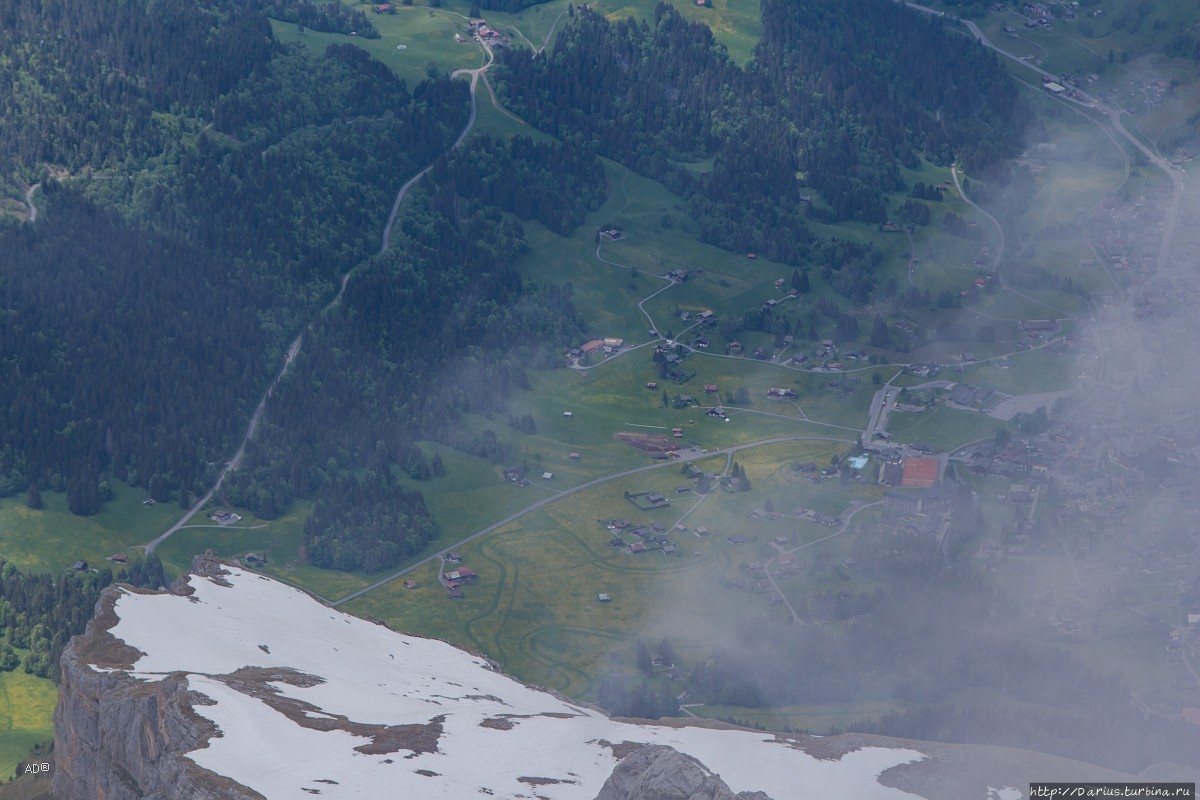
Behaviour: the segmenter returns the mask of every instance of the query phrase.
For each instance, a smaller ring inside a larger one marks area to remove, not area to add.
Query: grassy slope
[[[467,563],[482,576],[478,584],[466,587],[466,598],[455,603],[435,584],[436,568],[425,569],[415,577],[419,588],[409,591],[394,583],[349,604],[348,610],[381,618],[398,628],[439,637],[482,651],[522,678],[593,699],[598,676],[631,668],[635,641],[669,637],[685,665],[707,656],[710,646],[731,627],[749,618],[767,624],[784,624],[787,610],[765,606],[760,595],[720,587],[723,580],[742,580],[741,562],[763,559],[756,544],[733,545],[724,537],[740,533],[764,543],[779,535],[798,545],[828,536],[830,528],[794,519],[754,522],[747,515],[769,498],[780,511],[800,505],[839,513],[852,503],[879,499],[879,487],[843,486],[837,481],[815,485],[798,477],[789,467],[799,461],[825,462],[845,449],[828,442],[778,444],[738,454],[756,490],[749,493],[716,492],[702,499],[673,492],[684,481],[674,465],[573,495],[569,502],[552,504],[461,550]],[[607,545],[611,535],[599,521],[615,517],[641,523],[704,525],[714,532],[704,539],[685,532],[673,536],[682,554],[669,557],[657,552],[629,556]],[[660,491],[674,499],[671,508],[642,512],[622,497],[623,491]],[[614,597],[609,605],[595,601],[601,591]],[[847,544],[821,544],[839,553],[848,548]],[[714,459],[706,468],[721,469],[725,459]],[[820,591],[816,580],[807,588]]]
[[[53,738],[53,712],[57,697],[56,689],[51,681],[18,671],[0,674],[0,780],[6,780],[13,776],[18,761],[25,759],[35,744],[44,743]]]
[[[62,570],[81,559],[94,566],[104,565],[106,556],[132,550],[168,528],[182,512],[175,504],[143,506],[141,502],[146,496],[141,490],[113,481],[114,499],[104,505],[101,513],[90,517],[77,517],[67,512],[65,494],[43,492],[44,509],[36,511],[27,508],[20,497],[10,497],[0,503],[0,553],[24,570]]]

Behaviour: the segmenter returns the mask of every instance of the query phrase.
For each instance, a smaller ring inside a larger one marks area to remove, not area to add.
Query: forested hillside
[[[973,41],[947,33],[939,20],[916,14],[890,1],[850,4],[825,0],[763,0],[763,37],[745,71],[733,63],[705,25],[686,22],[671,5],[659,4],[653,26],[628,19],[614,23],[583,8],[561,32],[555,49],[530,60],[524,53],[503,52],[498,83],[504,100],[542,128],[564,138],[580,136],[595,143],[601,153],[660,181],[687,198],[707,241],[735,251],[755,251],[790,264],[804,263],[814,241],[803,220],[810,215],[826,221],[858,219],[876,222],[886,219],[885,193],[901,190],[898,165],[915,166],[919,155],[944,163],[956,155],[979,169],[1017,151],[1024,115],[1011,82],[995,58]],[[712,169],[696,175],[676,163],[712,159]]]
[[[222,490],[229,501],[271,518],[283,511],[292,497],[316,497],[319,503],[305,532],[310,558],[324,566],[372,570],[390,566],[423,547],[433,532],[420,496],[393,491],[396,508],[361,503],[361,492],[378,493],[390,483],[391,464],[420,481],[435,478],[443,472],[439,460],[430,461],[415,442],[427,437],[498,462],[509,454],[491,431],[465,433],[457,422],[463,412],[500,412],[511,390],[528,386],[525,369],[556,364],[560,350],[584,335],[569,287],[524,284],[512,263],[525,246],[522,226],[501,213],[500,206],[568,232],[604,198],[603,173],[593,155],[575,148],[536,144],[520,138],[504,144],[483,136],[436,164],[427,182],[407,199],[393,230],[393,246],[354,271],[337,311],[322,318],[288,378],[279,388],[249,462]],[[376,477],[351,486],[337,476],[346,466],[367,467]],[[508,191],[498,191],[497,181],[509,180]]]
[[[35,171],[43,160],[68,175],[62,185],[48,179],[39,198],[45,210],[37,225],[0,229],[0,376],[0,495],[39,489],[65,490],[73,513],[94,514],[106,498],[105,479],[110,476],[147,488],[158,501],[201,494],[233,449],[285,343],[332,293],[341,274],[375,251],[396,187],[452,142],[468,116],[466,87],[447,78],[422,83],[413,91],[358,47],[334,45],[323,57],[274,44],[264,17],[231,8],[158,3],[148,15],[143,3],[109,0],[83,7],[70,4],[37,16],[21,3],[7,4],[6,51],[15,54],[0,70],[15,89],[0,129],[9,169]],[[71,47],[61,47],[61,57],[22,58],[28,38],[46,35],[54,19]],[[140,16],[132,28],[108,27],[123,15]],[[196,77],[186,71],[213,61],[220,64]],[[171,51],[172,36],[190,39]]]

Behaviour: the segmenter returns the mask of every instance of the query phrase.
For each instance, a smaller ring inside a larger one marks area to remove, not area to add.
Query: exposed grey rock
[[[184,675],[170,675],[157,682],[141,681],[124,672],[140,654],[108,633],[117,620],[113,607],[120,590],[110,586],[99,599],[95,616],[82,636],[75,637],[65,650],[61,662],[62,677],[55,715],[55,769],[52,787],[57,800],[263,800],[263,796],[231,780],[199,767],[183,754],[206,746],[210,738],[221,734],[212,723],[196,714],[192,707],[208,700],[190,691]],[[94,670],[92,665],[113,670]]]
[[[725,782],[694,758],[667,746],[647,745],[630,754],[617,765],[595,800],[772,800],[763,792],[743,792],[735,795]]]

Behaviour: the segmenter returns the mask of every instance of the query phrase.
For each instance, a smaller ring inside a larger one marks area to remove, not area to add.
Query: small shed
[[[563,416],[567,418],[572,418],[573,416],[573,412],[569,411],[563,411]]]
[[[542,478],[546,480],[551,480],[553,477],[553,473],[548,471],[543,473]]]
[[[604,603],[611,602],[611,598],[609,594],[605,593],[598,593],[598,601]]]

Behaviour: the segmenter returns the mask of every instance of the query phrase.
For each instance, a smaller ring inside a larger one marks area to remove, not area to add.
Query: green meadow
[[[132,553],[172,525],[184,512],[175,504],[143,505],[144,491],[112,480],[113,499],[103,505],[100,513],[89,517],[80,517],[68,513],[64,494],[47,491],[42,492],[44,508],[39,510],[28,509],[21,496],[13,496],[0,501],[0,555],[23,569],[56,571],[70,568],[75,561],[83,560],[94,566],[103,566],[108,556],[118,553]]]
[[[51,681],[26,674],[20,671],[0,673],[0,781],[6,781],[12,777],[19,761],[26,759],[34,746],[46,743],[53,739],[53,713],[57,698],[56,688]]]
[[[763,595],[726,587],[745,578],[743,562],[762,561],[766,544],[781,536],[793,546],[828,538],[835,529],[791,517],[756,521],[749,515],[769,498],[776,508],[789,514],[799,505],[835,514],[880,498],[880,488],[835,480],[814,484],[800,477],[793,466],[802,462],[830,463],[832,456],[845,454],[849,446],[828,442],[796,442],[755,447],[736,454],[755,490],[746,493],[717,490],[706,496],[675,492],[676,487],[689,484],[676,463],[574,493],[568,502],[550,504],[461,549],[465,564],[480,574],[479,582],[465,586],[465,598],[453,602],[437,584],[434,565],[413,572],[414,590],[394,582],[346,604],[350,612],[382,619],[398,629],[443,638],[496,659],[505,670],[534,683],[594,700],[599,675],[630,670],[636,641],[669,638],[684,662],[705,657],[722,632],[749,619],[766,624],[787,624],[787,609],[767,605]],[[657,551],[631,555],[609,545],[612,534],[602,523],[616,517],[637,524],[661,523],[668,531],[678,524],[689,527],[670,536],[680,552],[670,555]],[[657,491],[672,499],[670,507],[642,511],[623,496],[625,492]],[[725,458],[705,461],[704,469],[721,471]],[[702,525],[712,532],[703,538],[693,531]],[[738,545],[728,541],[731,535],[751,540]],[[611,595],[612,602],[599,602],[600,593]]]

